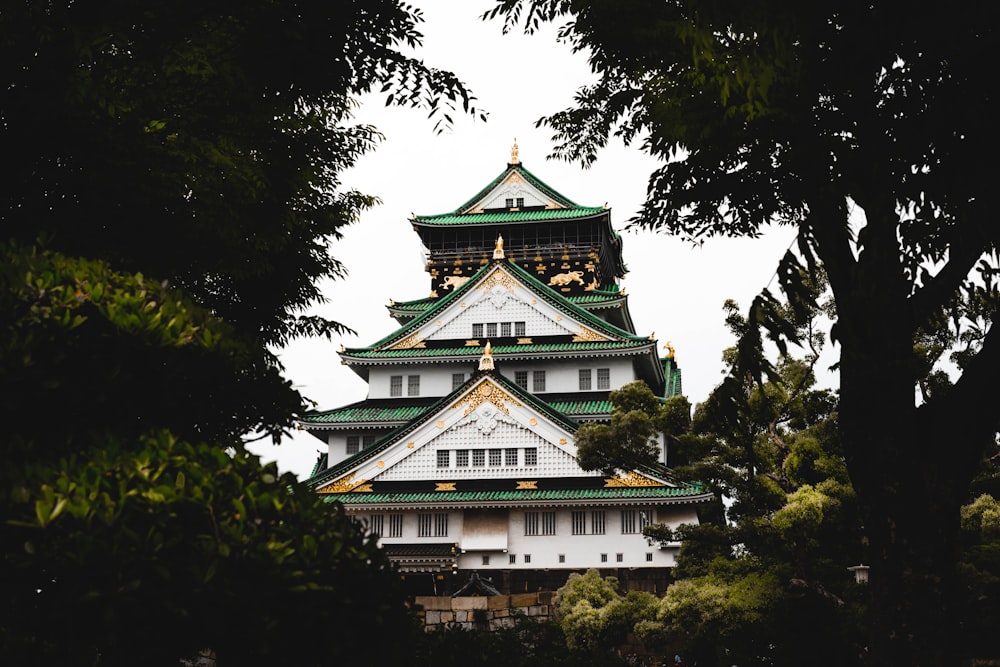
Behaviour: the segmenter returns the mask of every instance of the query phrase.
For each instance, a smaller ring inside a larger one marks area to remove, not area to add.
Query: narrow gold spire
[[[497,240],[493,254],[493,259],[501,259],[505,258],[504,247],[504,243],[502,235],[498,234]]]
[[[492,355],[492,349],[491,342],[488,340],[484,348],[483,354],[479,363],[479,370],[494,370],[494,361]]]
[[[514,165],[519,164],[519,150],[517,142],[515,137],[514,143],[511,149],[511,155],[510,164]]]

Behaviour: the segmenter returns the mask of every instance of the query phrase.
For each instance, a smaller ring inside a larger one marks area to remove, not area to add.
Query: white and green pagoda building
[[[680,544],[650,545],[640,531],[650,521],[674,525],[697,522],[697,505],[712,498],[702,487],[673,479],[663,450],[660,466],[619,472],[614,478],[581,469],[575,458],[574,433],[582,422],[610,420],[609,391],[641,379],[664,399],[681,392],[681,374],[668,343],[662,357],[654,337],[636,333],[619,280],[625,273],[620,236],[612,228],[609,208],[580,206],[545,184],[519,164],[516,143],[505,171],[450,214],[415,216],[410,221],[423,242],[431,296],[388,306],[397,328],[369,346],[341,349],[341,360],[369,384],[368,396],[357,403],[305,415],[299,424],[328,446],[307,483],[331,502],[337,502],[375,533],[415,594],[449,594],[477,573],[505,593],[557,588],[572,571],[598,568],[617,575],[632,587],[662,592]]]

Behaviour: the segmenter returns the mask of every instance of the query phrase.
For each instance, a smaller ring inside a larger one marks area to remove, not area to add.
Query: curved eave
[[[611,490],[617,493],[593,494],[577,498],[569,497],[565,491],[473,492],[377,493],[361,493],[327,494],[323,496],[325,502],[338,502],[348,508],[397,510],[442,508],[461,509],[527,507],[573,507],[599,505],[607,506],[678,505],[704,503],[714,499],[714,494],[702,492],[692,492],[670,495],[662,493],[663,487],[622,487]]]
[[[656,352],[656,341],[623,341],[617,342],[554,343],[541,345],[505,346],[492,347],[492,355],[498,362],[507,361],[578,358],[598,356],[636,356],[651,353],[651,364],[661,368]],[[482,346],[442,348],[413,348],[393,350],[346,349],[338,354],[347,365],[383,365],[410,364],[416,362],[442,363],[457,362],[467,362],[478,359],[482,354]]]
[[[546,223],[557,220],[561,222],[572,221],[583,221],[610,216],[610,209],[599,207],[548,209],[528,211],[498,211],[478,213],[455,214],[453,213],[410,217],[410,222],[415,228],[436,229],[445,227],[449,228],[465,226],[488,226],[517,225],[536,223]]]

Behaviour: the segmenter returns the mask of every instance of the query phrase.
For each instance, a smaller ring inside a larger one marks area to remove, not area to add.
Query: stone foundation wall
[[[534,593],[529,593],[493,596],[455,597],[416,596],[414,602],[418,616],[424,623],[425,630],[430,631],[447,626],[459,626],[470,630],[491,631],[502,628],[512,627],[516,616],[521,615],[538,620],[548,620],[552,611],[552,598],[554,593],[550,591],[541,591]]]

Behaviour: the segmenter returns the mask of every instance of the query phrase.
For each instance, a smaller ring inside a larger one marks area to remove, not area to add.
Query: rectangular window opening
[[[537,536],[539,533],[539,512],[525,512],[524,517],[525,536]]]
[[[546,392],[546,378],[545,371],[534,371],[532,374],[532,389],[533,393]]]
[[[486,337],[493,338],[497,336],[497,323],[486,323]]]
[[[452,390],[458,389],[465,381],[465,377],[464,373],[452,373]]]
[[[528,371],[515,371],[515,382],[521,389],[527,390],[528,386]]]
[[[597,390],[610,390],[610,368],[597,368]]]
[[[403,531],[403,514],[391,514],[389,517],[389,524],[388,537],[402,537]]]
[[[592,387],[592,376],[591,369],[579,369],[579,390],[584,391],[590,391]]]
[[[450,465],[450,450],[437,450],[437,468],[448,468]]]
[[[526,565],[527,564],[531,563],[531,555],[529,554],[524,554],[523,557],[523,561]]]
[[[472,326],[472,338],[482,338],[484,331],[484,323],[474,323]]]
[[[597,535],[601,535],[605,534],[605,511],[593,511],[591,518],[592,528],[591,533]]]
[[[408,396],[419,396],[420,392],[420,375],[408,375],[408,381],[407,392]]]
[[[395,397],[402,396],[402,375],[394,375],[390,377],[390,396]]]
[[[456,467],[469,467],[469,449],[461,449],[456,451]]]
[[[500,466],[502,459],[502,449],[489,449],[489,466]]]
[[[526,323],[522,321],[520,322],[514,322],[514,335],[517,336],[522,336],[520,337],[526,336]]]
[[[511,322],[504,322],[500,324],[500,335],[504,337],[508,337],[512,335],[512,326]]]
[[[472,465],[480,467],[485,465],[485,456],[486,450],[481,449],[472,450]]]
[[[600,562],[605,563],[609,562],[608,561],[608,555],[605,553],[601,553],[600,556]]]
[[[358,453],[360,450],[360,437],[355,435],[356,436],[347,436],[346,453],[349,455]]]
[[[514,448],[509,448],[504,450],[504,461],[505,465],[510,466],[518,466],[518,450]]]
[[[525,466],[537,466],[537,458],[538,452],[537,448],[526,448],[525,451]]]
[[[586,534],[586,513],[583,511],[572,511],[572,535],[582,535]]]
[[[549,511],[541,513],[542,525],[542,535],[555,535],[556,531],[555,512]]]
[[[621,553],[616,553],[616,562],[618,563],[622,563],[623,561],[623,554]]]

